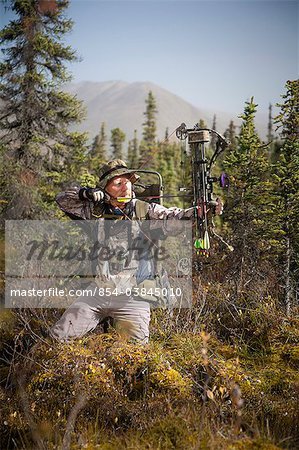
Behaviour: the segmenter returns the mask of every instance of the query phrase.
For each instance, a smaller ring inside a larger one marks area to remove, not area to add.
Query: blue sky
[[[73,31],[69,41],[83,58],[82,62],[72,68],[75,80],[87,80],[102,81],[106,80],[143,81],[151,81],[167,89],[189,101],[195,106],[232,112],[242,112],[246,100],[253,96],[262,109],[267,109],[269,102],[275,103],[280,100],[286,80],[298,78],[298,20],[298,1],[166,1],[122,1],[72,0],[69,13],[75,22]]]
[[[298,30],[299,26],[298,1],[244,0],[233,1],[169,0],[159,1],[147,0],[131,1],[71,0],[68,14],[74,21],[73,31],[67,38],[67,42],[75,48],[83,61],[71,65],[74,81],[89,80],[93,81],[122,80],[130,82],[139,81],[150,81],[159,85],[182,97],[197,107],[239,113],[243,111],[245,101],[254,96],[260,110],[267,110],[269,102],[276,103],[284,91],[284,85],[287,80],[298,78]]]

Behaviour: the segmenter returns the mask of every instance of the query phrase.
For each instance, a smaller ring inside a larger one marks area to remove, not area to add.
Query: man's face
[[[130,175],[120,175],[122,176],[117,176],[111,179],[107,184],[105,189],[107,193],[113,197],[113,198],[122,197],[128,198],[127,202],[131,199],[132,195],[132,184],[130,180]]]

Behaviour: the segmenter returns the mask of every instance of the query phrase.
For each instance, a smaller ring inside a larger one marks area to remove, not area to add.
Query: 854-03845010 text
[[[96,286],[94,289],[61,289],[56,287],[44,289],[38,289],[34,288],[30,289],[11,289],[10,293],[12,297],[16,296],[41,297],[60,297],[69,296],[73,297],[84,296],[88,297],[103,296],[107,297],[123,295],[129,297],[133,296],[136,297],[148,295],[153,296],[158,296],[169,295],[172,297],[182,295],[182,290],[180,287],[170,288],[169,293],[166,288],[151,288],[137,287],[124,289],[105,287],[105,288]]]

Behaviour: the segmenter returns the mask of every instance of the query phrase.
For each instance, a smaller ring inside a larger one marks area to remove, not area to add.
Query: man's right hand
[[[104,200],[105,194],[103,190],[99,188],[81,188],[79,192],[79,197],[82,199],[87,199],[96,203],[97,202],[101,202]]]

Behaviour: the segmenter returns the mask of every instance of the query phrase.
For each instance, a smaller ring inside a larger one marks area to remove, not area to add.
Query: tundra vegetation
[[[219,244],[214,243],[213,256],[200,272],[193,268],[192,309],[168,311],[157,309],[152,314],[150,343],[142,346],[129,342],[113,328],[104,333],[100,325],[94,333],[67,344],[50,340],[48,329],[61,315],[60,309],[1,309],[0,314],[0,448],[79,449],[232,449],[294,449],[299,447],[299,319],[298,315],[299,247],[299,80],[288,80],[283,88],[280,112],[273,122],[270,105],[268,142],[262,142],[254,126],[257,107],[253,98],[245,104],[240,131],[230,122],[225,133],[231,144],[217,163],[216,172],[226,171],[230,177],[230,189],[221,195],[225,201],[225,213],[215,220],[217,231],[236,249],[229,255]],[[145,100],[144,129],[140,142],[135,131],[126,150],[124,133],[118,128],[112,129],[110,141],[104,124],[100,124],[99,133],[89,146],[84,135],[69,132],[68,127],[81,115],[78,100],[63,92],[62,85],[68,78],[63,64],[75,58],[74,52],[62,43],[64,34],[71,29],[71,21],[64,16],[69,1],[15,0],[10,3],[17,16],[1,31],[0,38],[5,56],[0,66],[1,184],[1,248],[4,255],[4,219],[62,219],[54,201],[56,193],[75,183],[96,186],[98,166],[113,154],[124,157],[131,166],[137,167],[150,157],[150,167],[162,173],[167,193],[175,195],[181,185],[190,185],[190,156],[185,148],[170,139],[168,129],[162,142],[155,135],[158,106],[151,91]],[[190,206],[190,199],[171,198],[165,205]],[[0,290],[3,296],[5,288],[3,279]],[[274,123],[277,127],[277,134],[272,133]],[[4,272],[4,256],[0,269]],[[213,127],[218,127],[214,116]]]

